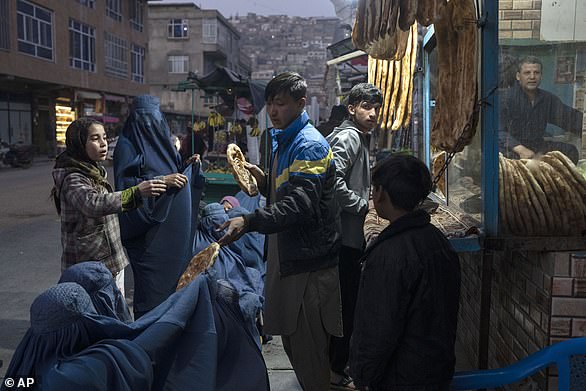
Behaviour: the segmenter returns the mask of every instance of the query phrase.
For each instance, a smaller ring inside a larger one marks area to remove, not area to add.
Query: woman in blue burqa
[[[74,282],[64,282],[50,288],[36,298],[31,306],[31,326],[17,348],[7,371],[6,378],[26,377],[35,379],[34,389],[46,391],[133,391],[154,390],[181,391],[195,388],[202,391],[260,391],[269,389],[266,366],[252,331],[246,327],[238,305],[238,294],[227,281],[217,281],[205,273],[132,324],[124,324],[108,309],[114,307],[116,300],[110,295],[92,296],[80,285]],[[87,281],[103,281],[117,290],[113,279],[100,271],[101,264],[87,261],[84,267],[71,270],[61,278],[83,282],[92,289],[95,284]]]
[[[202,275],[137,321],[128,324],[112,317],[99,314],[87,292],[78,283],[68,282],[55,285],[34,299],[30,309],[30,327],[15,351],[5,376],[12,378],[25,377],[34,378],[36,383],[32,390],[77,390],[100,389],[111,391],[168,389],[173,390],[185,390],[198,383],[198,390],[215,391],[218,344],[214,318],[214,311],[207,278]],[[80,370],[69,362],[82,352],[89,353],[89,366],[94,367],[95,371]],[[59,383],[53,380],[60,379],[69,383],[69,387],[57,387]],[[0,390],[9,391],[3,383]],[[101,365],[93,365],[97,359]]]
[[[221,248],[218,256],[209,273],[219,280],[227,280],[235,289],[238,293],[240,306],[243,316],[252,329],[255,324],[256,318],[264,303],[262,273],[255,268],[247,266],[245,261],[231,246]],[[193,254],[197,253],[223,236],[224,231],[218,231],[217,227],[229,219],[222,205],[218,203],[209,203],[203,210],[193,244]]]
[[[172,143],[170,129],[159,107],[159,98],[152,96],[144,95],[136,97],[117,144],[114,154],[114,169],[116,189],[123,189],[145,180],[157,177],[164,178],[168,191],[162,196],[144,200],[142,207],[120,218],[120,224],[123,243],[128,253],[134,276],[134,298],[133,307],[135,320],[160,303],[173,293],[178,279],[184,270],[191,256],[191,246],[196,228],[198,207],[205,181],[201,171],[201,165],[197,156],[187,162],[185,168],[178,152]]]

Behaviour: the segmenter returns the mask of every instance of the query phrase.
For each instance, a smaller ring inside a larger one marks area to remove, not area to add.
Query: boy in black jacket
[[[432,184],[430,173],[426,166],[414,156],[397,155],[384,160],[375,167],[372,180],[374,205],[379,216],[390,221],[389,225],[367,249],[364,257],[350,351],[350,373],[358,387],[363,390],[384,390],[437,391],[448,390],[454,372],[455,358],[454,346],[456,335],[460,288],[460,270],[458,256],[444,235],[430,223],[430,216],[424,211],[416,208],[429,194]]]

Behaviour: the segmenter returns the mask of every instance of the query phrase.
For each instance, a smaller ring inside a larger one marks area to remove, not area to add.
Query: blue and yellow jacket
[[[335,169],[332,151],[324,137],[309,122],[309,116],[304,112],[284,130],[275,129],[271,131],[272,140],[271,163],[269,167],[271,170],[276,155],[277,160],[276,164],[275,183],[271,183],[272,174],[267,177],[267,187],[261,191],[269,198],[267,206],[245,216],[249,230],[267,234],[277,233],[280,263],[280,271],[283,276],[319,270],[337,265],[341,233],[338,210],[334,201]],[[269,196],[273,185],[276,189],[276,200],[271,200]]]

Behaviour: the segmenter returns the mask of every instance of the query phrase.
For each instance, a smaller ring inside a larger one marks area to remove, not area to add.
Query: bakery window
[[[448,133],[452,130],[449,114],[442,122],[435,118],[438,99],[441,99],[440,94],[441,83],[446,83],[445,79],[441,80],[440,71],[440,62],[434,29],[432,26],[424,36],[423,43],[422,57],[424,76],[424,96],[421,113],[423,143],[418,146],[418,156],[427,162],[434,178],[434,196],[438,198],[456,213],[466,213],[480,224],[483,218],[483,206],[481,195],[482,176],[481,171],[481,137],[479,129],[475,132],[468,144],[460,151],[446,151],[437,146],[442,141],[432,140],[432,131]]]
[[[499,232],[512,236],[583,236],[586,231],[586,161],[584,157],[586,146],[583,141],[586,82],[586,34],[575,16],[584,12],[583,2],[544,2],[531,5],[531,10],[522,12],[528,19],[513,12],[504,12],[501,7],[498,36],[499,72],[498,86],[499,102],[498,108],[499,194]]]
[[[76,119],[75,113],[71,107],[64,104],[58,104],[55,106],[56,122],[56,144],[58,148],[65,148],[65,144],[66,132],[68,125]]]

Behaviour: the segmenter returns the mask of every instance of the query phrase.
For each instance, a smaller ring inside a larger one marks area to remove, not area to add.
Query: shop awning
[[[360,57],[367,54],[367,53],[361,50],[357,50],[327,61],[326,64],[329,66],[333,65],[347,61]]]

